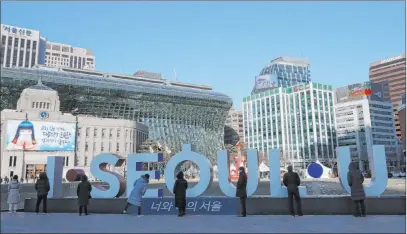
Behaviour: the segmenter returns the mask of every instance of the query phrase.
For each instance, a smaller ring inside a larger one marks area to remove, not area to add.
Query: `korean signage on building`
[[[34,30],[26,29],[13,26],[1,24],[2,30],[2,35],[7,34],[8,34],[21,37],[37,37],[39,36],[39,32]]]
[[[380,62],[381,64],[391,62],[402,58],[402,56],[398,56],[394,57],[383,60]]]
[[[6,142],[7,150],[13,151],[17,150],[34,151],[73,151],[75,147],[75,137],[76,127],[75,123],[45,122],[41,121],[15,120],[9,120],[7,123]]]
[[[350,85],[340,88],[337,89],[335,93],[336,93],[336,99],[337,103],[341,103],[342,102],[358,100],[366,98],[368,98],[371,100],[379,101],[383,101],[384,99],[384,90],[383,85],[369,82],[362,82],[364,83],[359,83]]]
[[[255,92],[261,90],[263,90],[269,88],[276,87],[277,83],[276,84],[277,78],[277,76],[273,74],[269,74],[265,75],[257,76],[255,79],[255,85],[254,90]]]

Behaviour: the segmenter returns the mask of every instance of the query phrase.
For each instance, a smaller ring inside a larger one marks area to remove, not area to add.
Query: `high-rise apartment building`
[[[369,78],[371,82],[384,84],[388,84],[388,92],[384,92],[384,98],[390,100],[393,105],[393,110],[395,117],[396,130],[397,136],[401,139],[406,136],[402,136],[400,126],[400,122],[398,116],[398,107],[401,102],[401,94],[405,93],[406,87],[406,58],[405,54],[403,54],[398,56],[389,58],[379,61],[370,64],[369,74]]]
[[[401,103],[399,106],[398,111],[398,115],[400,124],[400,128],[402,137],[403,151],[405,155],[406,149],[406,111],[406,94],[403,94]]]
[[[1,24],[1,37],[0,60],[0,66],[7,67],[25,67],[30,68],[37,64],[44,64],[45,56],[45,49],[46,39],[40,35],[39,31],[31,29],[17,27],[9,25]]]
[[[80,69],[95,70],[95,57],[90,50],[84,48],[74,47],[70,45],[52,42],[47,42],[46,47],[46,52],[45,65],[51,67],[56,67],[71,68]]]
[[[238,141],[244,141],[243,116],[242,111],[236,110],[236,109],[232,107],[228,114],[227,118],[225,122],[224,140],[225,144],[227,144],[236,145]]]
[[[271,62],[262,69],[259,75],[255,79],[255,85],[253,89],[252,94],[265,91],[272,88],[281,87],[287,87],[292,86],[303,83],[307,83],[311,81],[310,76],[310,65],[308,59],[300,59],[283,56],[272,60]]]
[[[352,161],[359,161],[360,167],[363,171],[369,171],[369,162],[368,158],[372,158],[372,145],[384,145],[388,170],[393,171],[400,166],[399,141],[396,136],[394,117],[392,104],[384,99],[382,94],[386,91],[385,85],[368,82],[364,82],[342,87],[335,90],[335,95],[336,130],[337,132],[338,146],[350,146]]]
[[[335,157],[336,139],[332,86],[309,82],[311,83],[301,84],[291,87],[281,87],[254,94],[244,98],[242,106],[243,112],[244,138],[249,148],[261,151],[268,151],[268,149],[279,148],[285,160],[291,163],[294,167],[305,169],[309,163],[319,161],[322,163],[326,162]]]

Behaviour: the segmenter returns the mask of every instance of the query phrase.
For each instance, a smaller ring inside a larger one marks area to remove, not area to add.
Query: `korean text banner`
[[[75,123],[45,122],[39,121],[17,120],[8,120],[7,125],[6,140],[7,150],[13,151],[15,150],[38,151],[73,151],[75,147],[75,141],[76,127]]]

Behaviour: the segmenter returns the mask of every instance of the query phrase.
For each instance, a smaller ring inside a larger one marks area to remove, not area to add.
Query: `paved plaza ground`
[[[181,218],[174,216],[157,216],[159,215],[138,217],[129,215],[109,214],[92,214],[88,216],[78,216],[78,214],[65,214],[61,213],[49,214],[45,216],[32,213],[20,213],[10,214],[6,212],[1,212],[1,233],[406,233],[406,216],[370,216],[363,218],[356,218],[352,216],[305,216],[301,217],[283,216],[250,216],[243,218],[232,216],[188,216]]]

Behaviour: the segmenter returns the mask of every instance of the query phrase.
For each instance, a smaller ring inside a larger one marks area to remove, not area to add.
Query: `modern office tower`
[[[310,74],[310,65],[308,59],[300,59],[283,56],[272,60],[271,62],[262,69],[259,75],[255,79],[255,85],[253,89],[252,94],[262,92],[272,88],[279,87],[287,87],[292,86],[303,83],[307,83],[311,81]]]
[[[384,98],[390,100],[393,105],[393,111],[395,115],[395,120],[397,137],[401,139],[406,136],[402,136],[400,126],[400,122],[398,116],[398,107],[401,102],[401,94],[405,93],[406,87],[406,58],[405,54],[397,56],[388,58],[384,60],[378,61],[370,64],[369,75],[369,80],[375,83],[388,84],[388,92],[384,92]]]
[[[401,103],[398,109],[399,120],[400,124],[400,129],[402,137],[403,151],[405,156],[406,148],[406,94],[403,94]]]
[[[225,124],[225,131],[224,140],[225,144],[229,144],[234,145],[239,141],[243,142],[244,141],[243,136],[244,138],[243,120],[243,116],[242,111],[236,110],[236,109],[232,107],[227,116]]]
[[[281,87],[254,94],[244,98],[242,106],[243,112],[244,138],[249,148],[265,152],[269,149],[277,148],[281,150],[283,156],[283,160],[290,162],[294,167],[305,169],[309,163],[319,161],[322,163],[326,162],[335,157],[336,140],[334,106],[333,105],[333,94],[331,86],[311,82],[307,83],[285,88]]]
[[[70,45],[52,42],[47,42],[46,47],[46,52],[45,65],[49,67],[58,67],[80,69],[95,70],[95,57],[90,50],[84,48],[74,47]]]
[[[372,157],[372,145],[384,145],[385,147],[387,165],[390,172],[400,166],[399,141],[396,136],[394,117],[392,109],[392,105],[389,101],[385,101],[382,95],[385,91],[384,85],[368,82],[364,82],[343,87],[336,89],[335,95],[336,130],[337,132],[338,146],[350,146],[352,160],[359,161],[360,167],[363,171],[369,171],[369,163],[368,158]]]
[[[40,35],[40,31],[25,28],[21,28],[9,25],[1,24],[1,37],[0,60],[0,66],[7,67],[25,67],[30,68],[37,64],[44,64],[45,56],[45,49],[46,39]]]
[[[168,147],[173,152],[179,152],[183,144],[190,143],[196,151],[205,155],[215,164],[217,150],[222,149],[224,145],[224,128],[226,117],[232,105],[232,99],[227,95],[213,91],[210,87],[206,86],[139,77],[131,75],[125,75],[82,70],[67,68],[43,68],[39,66],[36,68],[2,68],[1,77],[1,109],[14,109],[20,93],[26,88],[37,83],[40,76],[44,84],[58,92],[61,105],[60,111],[64,113],[70,113],[74,111],[78,114],[101,118],[130,120],[140,122],[148,127],[150,139]]]

